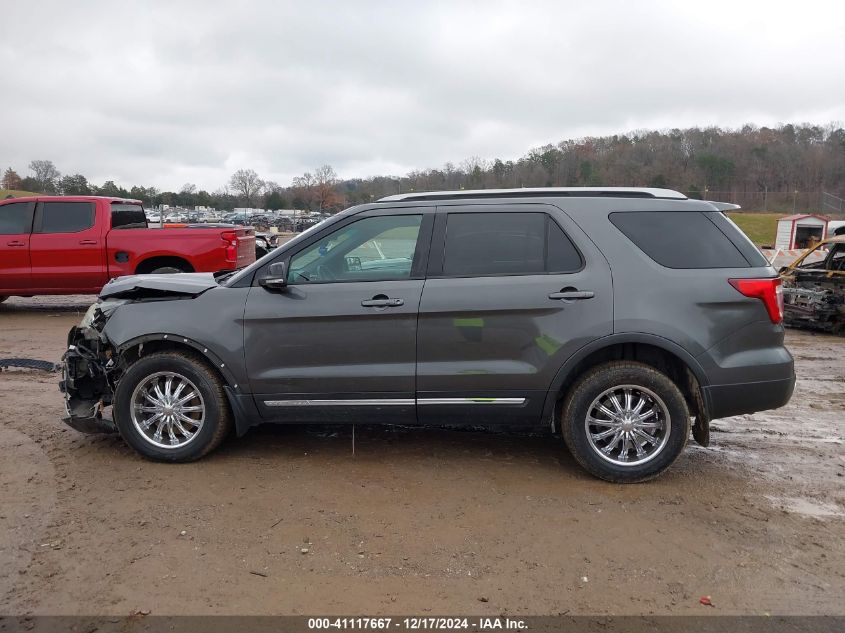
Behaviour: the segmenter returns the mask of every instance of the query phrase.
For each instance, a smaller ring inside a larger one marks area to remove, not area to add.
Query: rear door
[[[42,201],[36,205],[33,231],[30,247],[33,288],[38,291],[59,293],[66,292],[97,292],[107,281],[103,227],[106,222],[96,223],[96,204],[91,201]]]
[[[29,249],[34,203],[30,202],[13,202],[0,205],[0,295],[29,290],[31,285],[30,256]]]
[[[539,423],[545,397],[557,371],[572,353],[595,338],[612,333],[612,280],[607,262],[587,236],[560,209],[542,204],[483,204],[439,207],[427,279],[420,306],[417,352],[417,399],[419,421],[426,423]]]
[[[417,311],[424,282],[425,265],[435,210],[431,209],[404,208],[365,212],[331,227],[327,234],[319,233],[284,258],[288,264],[288,286],[277,291],[256,285],[250,290],[244,316],[244,349],[251,390],[264,417],[284,422],[327,421],[415,422],[414,402],[417,320]]]

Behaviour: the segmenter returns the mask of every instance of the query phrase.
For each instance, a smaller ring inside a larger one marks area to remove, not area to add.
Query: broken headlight
[[[98,304],[94,302],[88,309],[80,322],[79,327],[82,329],[90,328],[93,322],[95,317],[95,313],[98,308]]]
[[[100,330],[116,308],[128,302],[126,299],[108,299],[93,304],[88,308],[79,325],[80,329],[94,328]]]

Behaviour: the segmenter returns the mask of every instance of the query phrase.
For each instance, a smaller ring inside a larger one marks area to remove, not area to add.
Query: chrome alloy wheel
[[[143,438],[154,446],[167,449],[180,448],[191,442],[198,434],[205,420],[205,405],[199,390],[189,379],[178,373],[165,371],[152,374],[138,384],[132,393],[131,402],[131,418],[135,427]]]
[[[636,385],[620,385],[604,391],[590,405],[585,422],[585,428],[590,446],[601,458],[617,466],[638,466],[655,458],[666,446],[671,430],[671,419],[665,403],[652,391]]]

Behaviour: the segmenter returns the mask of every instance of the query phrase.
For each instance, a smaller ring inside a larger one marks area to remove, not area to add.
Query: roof
[[[778,222],[783,221],[796,221],[801,219],[810,218],[815,218],[820,219],[824,221],[829,221],[829,217],[817,214],[795,214],[783,217],[778,219]]]
[[[549,187],[542,188],[491,189],[475,190],[441,191],[398,194],[381,198],[376,202],[393,202],[419,200],[442,200],[458,198],[494,198],[517,197],[554,197],[558,196],[575,197],[618,197],[680,199],[688,199],[685,195],[674,190],[655,188],[633,187]]]
[[[55,195],[43,195],[36,196],[9,198],[4,200],[0,200],[0,203],[12,201],[17,202],[34,202],[57,201],[69,202],[92,201],[102,200],[112,202],[138,204],[142,204],[141,200],[116,197],[102,196],[96,196],[74,195],[67,196]]]

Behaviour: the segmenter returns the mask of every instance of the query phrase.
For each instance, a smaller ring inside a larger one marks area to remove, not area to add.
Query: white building
[[[828,217],[814,214],[796,214],[778,219],[775,249],[780,250],[803,249],[827,237]]]

